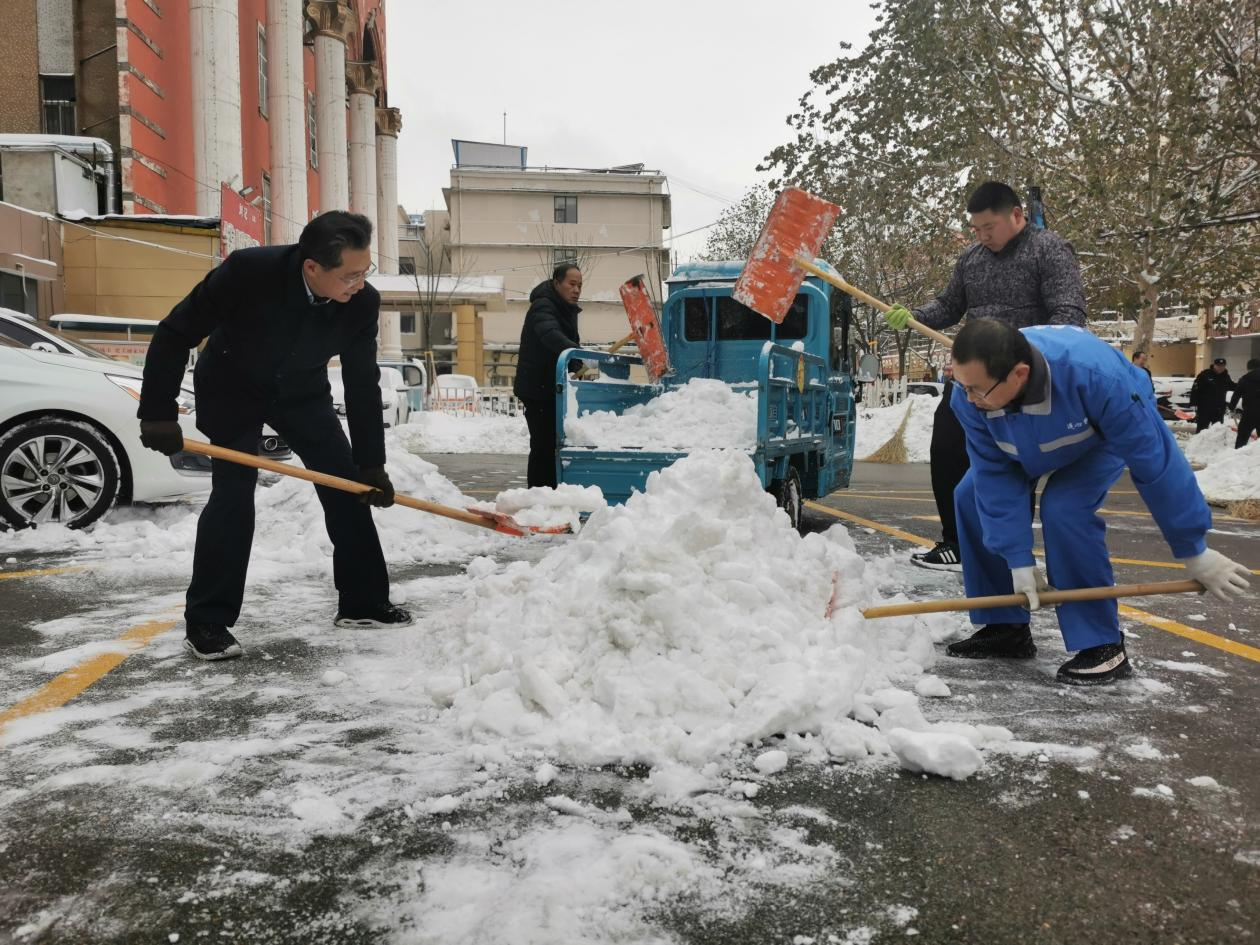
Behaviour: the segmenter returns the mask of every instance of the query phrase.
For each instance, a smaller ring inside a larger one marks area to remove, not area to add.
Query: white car
[[[410,415],[407,385],[398,369],[390,367],[380,367],[380,378],[379,382],[383,425],[387,429],[407,422]],[[334,407],[337,414],[342,417],[346,416],[344,385],[341,368],[332,366],[327,369]]]
[[[207,491],[211,480],[196,455],[182,452],[169,457],[141,446],[136,413],[143,373],[133,366],[117,361],[33,350],[0,335],[0,521],[17,528],[54,522],[77,528],[91,524],[116,503],[170,499]],[[183,387],[179,401],[179,421],[186,437],[201,439],[193,424],[194,392]]]

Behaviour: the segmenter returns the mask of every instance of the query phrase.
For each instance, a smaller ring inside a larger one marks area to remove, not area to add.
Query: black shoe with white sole
[[[1084,686],[1109,684],[1121,679],[1130,677],[1133,673],[1132,665],[1128,660],[1123,641],[1116,643],[1106,644],[1081,650],[1073,658],[1062,665],[1057,672],[1057,680],[1070,685]]]
[[[403,627],[412,624],[414,618],[410,612],[387,602],[382,605],[348,611],[339,610],[334,622],[336,626],[346,628],[376,628]]]
[[[927,569],[956,572],[962,572],[962,567],[959,550],[957,544],[942,541],[937,543],[930,551],[911,555],[911,562],[916,565]]]
[[[949,656],[972,659],[1002,658],[1017,659],[1030,659],[1036,656],[1036,647],[1032,639],[1028,624],[991,624],[980,628],[977,632],[967,639],[950,644],[946,651]]]
[[[237,658],[243,655],[243,650],[238,642],[225,626],[216,624],[188,623],[186,627],[185,649],[201,660],[213,661]]]

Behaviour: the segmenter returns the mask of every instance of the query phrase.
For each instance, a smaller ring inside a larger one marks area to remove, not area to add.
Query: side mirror
[[[868,353],[861,356],[858,364],[857,379],[862,382],[870,382],[875,380],[880,374],[881,362],[879,357],[874,354]]]
[[[38,351],[48,353],[63,353],[56,346],[49,342],[45,341],[37,341],[30,345],[30,350]]]

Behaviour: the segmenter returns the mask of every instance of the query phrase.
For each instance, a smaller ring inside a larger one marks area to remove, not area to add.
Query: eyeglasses
[[[986,399],[994,390],[1008,379],[1011,372],[1009,371],[982,394],[977,393],[978,388],[974,386],[964,385],[960,385],[965,393],[968,397],[974,396],[980,399]]]
[[[377,266],[371,263],[368,268],[362,272],[351,276],[338,276],[338,278],[345,286],[352,286],[362,281],[364,281],[372,275],[377,272]]]

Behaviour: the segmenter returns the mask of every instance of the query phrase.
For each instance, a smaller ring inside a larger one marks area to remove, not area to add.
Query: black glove
[[[177,421],[140,420],[140,439],[143,446],[169,456],[182,450],[184,445],[182,429]]]
[[[383,466],[377,467],[360,467],[358,481],[362,483],[373,487],[372,491],[359,494],[360,501],[376,507],[384,508],[394,505],[395,491],[391,481]]]

